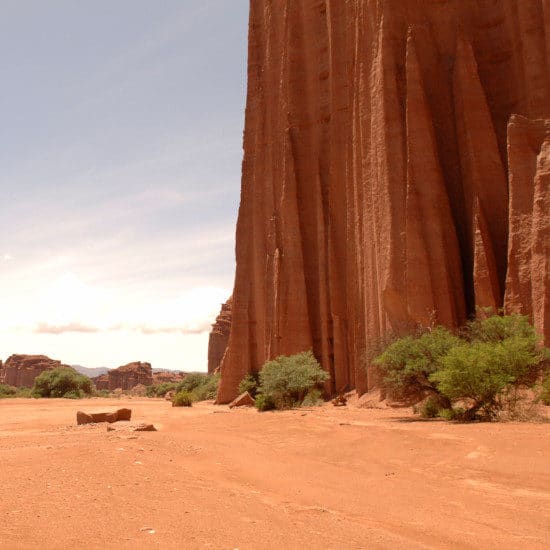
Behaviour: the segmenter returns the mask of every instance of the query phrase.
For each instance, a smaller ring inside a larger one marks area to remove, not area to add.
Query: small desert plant
[[[267,410],[259,407],[272,406],[277,409],[284,409],[302,405],[304,400],[310,391],[321,388],[323,383],[330,379],[329,374],[323,370],[311,351],[289,356],[281,356],[266,363],[259,375],[260,383],[256,399],[260,398],[260,404],[256,406],[261,410]]]
[[[13,397],[15,397],[17,393],[17,388],[8,385],[2,384],[0,384],[0,398]]]
[[[418,405],[413,408],[414,412],[418,413],[422,418],[436,418],[440,416],[440,412],[444,409],[441,404],[441,399],[435,396],[428,396],[425,400]]]
[[[63,397],[78,398],[83,397],[92,393],[92,381],[87,377],[80,374],[70,367],[60,367],[53,369],[44,371],[36,378],[32,392],[33,397],[47,397],[56,398]]]
[[[179,384],[176,382],[164,382],[159,384],[147,386],[146,393],[146,397],[164,397],[167,392],[175,390]]]
[[[239,394],[247,392],[254,398],[256,397],[258,389],[259,383],[259,378],[257,374],[248,374],[240,383],[238,387]]]
[[[301,406],[305,407],[320,406],[323,402],[322,393],[319,388],[314,388],[309,390],[304,399]]]
[[[542,403],[547,406],[550,406],[550,373],[548,373],[544,379],[542,383],[542,390],[540,396]]]
[[[275,405],[269,396],[262,394],[257,394],[255,400],[255,406],[260,412],[276,409]]]
[[[194,398],[193,394],[185,390],[181,390],[175,395],[172,402],[172,406],[177,407],[191,407],[195,399]]]
[[[176,392],[185,391],[193,394],[194,400],[199,401],[215,399],[220,379],[220,374],[214,374],[210,375],[201,373],[189,373],[182,381],[178,383],[175,389]]]

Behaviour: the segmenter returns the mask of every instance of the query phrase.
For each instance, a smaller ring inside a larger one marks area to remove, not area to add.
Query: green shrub
[[[147,386],[146,391],[146,397],[164,397],[169,391],[173,391],[177,389],[178,383],[176,382],[162,382],[164,383],[153,385]]]
[[[454,408],[440,409],[438,416],[444,419],[450,421],[457,420],[461,420],[465,417],[466,410],[460,407],[452,407]]]
[[[190,373],[180,382],[176,386],[175,391],[178,392],[184,391],[193,394],[194,400],[197,401],[201,401],[215,399],[217,392],[220,379],[220,374],[211,375],[199,373]]]
[[[175,407],[191,407],[195,399],[192,393],[185,390],[181,390],[174,396],[172,404]]]
[[[384,372],[386,385],[397,394],[422,396],[427,394],[433,396],[416,409],[425,417],[443,416],[448,419],[472,420],[480,416],[492,420],[496,419],[502,410],[516,408],[519,400],[524,399],[522,388],[532,387],[540,378],[544,363],[548,356],[548,349],[540,347],[540,338],[526,317],[518,315],[504,316],[493,316],[468,322],[457,336],[442,327],[437,327],[421,335],[404,337],[391,344],[375,361]]]
[[[318,388],[314,388],[309,390],[304,399],[301,405],[305,407],[320,406],[323,402],[322,393]]]
[[[0,384],[0,398],[12,397],[16,397],[15,396],[17,392],[17,388],[8,385],[2,384]]]
[[[418,336],[407,336],[394,342],[379,356],[375,360],[375,364],[379,366],[385,375],[384,381],[387,387],[399,395],[406,394],[438,393],[435,385],[430,379],[430,375],[437,371],[441,359],[454,347],[460,344],[460,339],[448,330],[442,327],[435,328]]]
[[[80,374],[70,367],[60,367],[42,372],[36,379],[32,391],[33,397],[45,397],[58,398],[62,397],[77,398],[92,394],[92,381],[87,377]]]
[[[534,366],[538,364],[539,360],[536,354],[531,350],[522,337],[510,337],[502,341],[492,342],[475,342],[458,346],[450,350],[448,354],[441,359],[441,365],[439,370],[431,375],[430,379],[435,382],[439,391],[453,402],[465,400],[469,400],[471,405],[467,413],[473,420],[479,410],[483,412],[485,417],[489,419],[495,418],[497,414],[502,408],[501,398],[504,392],[509,389]]]
[[[417,407],[413,407],[413,410],[419,414],[423,418],[429,419],[430,418],[436,418],[440,416],[440,412],[444,410],[441,405],[441,400],[434,396],[429,396]]]
[[[547,406],[550,406],[550,373],[548,373],[544,379],[542,383],[542,391],[540,397],[543,404]]]
[[[265,364],[259,375],[260,383],[256,399],[260,398],[261,405],[257,406],[261,410],[267,410],[259,407],[272,406],[277,409],[284,409],[302,405],[303,401],[311,390],[318,388],[331,377],[323,370],[311,351],[289,356],[281,356]]]
[[[255,401],[255,407],[260,411],[266,411],[276,409],[275,405],[269,396],[262,394],[257,394]]]
[[[477,318],[467,323],[461,332],[464,340],[472,342],[476,342],[497,343],[513,337],[522,339],[535,348],[540,340],[534,328],[530,323],[528,317],[516,314],[504,316],[495,315],[485,318]]]
[[[258,390],[259,382],[259,378],[257,374],[249,374],[239,383],[238,390],[239,394],[247,392],[254,398],[256,397]]]
[[[193,393],[194,393],[198,401],[211,400],[216,398],[220,379],[219,373],[214,375],[207,375],[205,378],[203,383],[195,389]]]
[[[205,383],[205,381],[208,376],[207,374],[199,373],[191,373],[186,375],[184,379],[178,383],[177,388],[176,388],[178,392],[184,390],[188,392],[192,392],[193,391]]]
[[[110,391],[106,389],[101,389],[103,390],[95,390],[94,395],[96,397],[106,398],[110,397]]]

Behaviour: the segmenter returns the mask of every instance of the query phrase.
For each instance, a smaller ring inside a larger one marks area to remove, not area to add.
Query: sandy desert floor
[[[260,414],[253,410],[231,410],[203,402],[190,409],[173,408],[164,400],[131,399],[97,399],[77,402],[69,400],[0,400],[0,548],[14,549],[121,548],[309,549],[438,548],[550,548],[550,424],[492,424],[452,425],[441,421],[411,422],[407,410],[336,408],[329,405],[316,409]],[[111,410],[120,406],[132,407],[134,420],[154,423],[159,432],[107,431],[105,425],[75,426],[75,410]]]

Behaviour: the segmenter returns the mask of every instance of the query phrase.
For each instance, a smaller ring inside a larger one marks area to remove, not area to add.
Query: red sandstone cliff
[[[138,385],[148,386],[153,384],[153,377],[152,368],[149,363],[141,362],[133,362],[115,369],[111,370],[105,375],[95,378],[94,382],[98,390],[116,390],[114,389],[130,390]]]
[[[237,231],[237,268],[233,298],[231,334],[223,362],[218,402],[230,402],[243,375],[258,370],[267,359],[312,348],[331,375],[331,392],[355,387],[361,392],[377,383],[366,362],[388,334],[400,333],[415,325],[437,322],[456,327],[479,306],[502,307],[531,314],[539,330],[549,338],[549,123],[539,119],[550,117],[550,0],[251,0],[248,83],[241,202]]]
[[[35,378],[45,371],[63,366],[69,368],[67,365],[63,365],[60,361],[54,360],[42,355],[12,355],[6,361],[3,366],[0,361],[0,382],[15,387],[33,387]]]
[[[216,319],[209,336],[208,355],[208,373],[211,374],[220,366],[228,344],[231,327],[232,313],[232,297],[227,302],[222,305],[220,313]]]

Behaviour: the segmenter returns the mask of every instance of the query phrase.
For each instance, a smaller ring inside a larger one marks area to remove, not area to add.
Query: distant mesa
[[[0,383],[15,387],[25,387],[29,388],[33,387],[36,378],[45,371],[61,367],[71,368],[70,366],[62,364],[61,361],[55,360],[43,355],[30,355],[16,354],[9,357],[3,365],[0,360]]]
[[[137,385],[149,386],[153,384],[153,376],[151,364],[146,362],[133,362],[109,371],[108,373],[92,379],[98,390],[107,390],[112,391],[119,389],[124,391],[133,389]]]
[[[550,344],[550,0],[435,1],[417,0],[287,2],[283,0],[258,0],[251,3],[248,85],[241,198],[236,235],[236,275],[229,323],[223,309],[212,333],[209,354],[209,371],[222,359],[218,402],[228,403],[238,395],[238,384],[249,372],[257,372],[267,359],[311,349],[331,376],[330,391],[334,394],[355,387],[361,394],[380,383],[369,361],[387,338],[433,323],[458,327],[481,306],[529,315],[538,330]],[[223,346],[231,325],[227,349]]]

